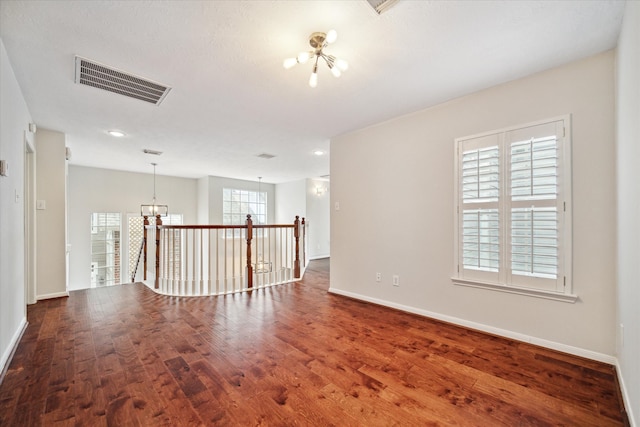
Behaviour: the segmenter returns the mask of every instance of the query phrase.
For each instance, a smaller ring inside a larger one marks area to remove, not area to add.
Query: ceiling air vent
[[[162,152],[160,151],[149,149],[143,149],[143,151],[145,154],[158,155],[158,156],[162,154]]]
[[[266,153],[262,153],[262,154],[257,155],[257,157],[265,159],[271,159],[277,156],[270,154]]]
[[[144,101],[157,105],[159,105],[168,93],[171,88],[143,78],[114,69],[78,56],[75,56],[75,83],[82,84],[90,86]]]
[[[386,11],[390,8],[396,3],[399,1],[397,0],[366,0],[373,9],[379,14],[381,14]]]

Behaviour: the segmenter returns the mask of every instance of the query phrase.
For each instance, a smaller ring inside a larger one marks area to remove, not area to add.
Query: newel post
[[[154,286],[157,290],[159,287],[159,277],[160,255],[160,228],[162,225],[161,215],[160,217],[159,213],[156,217],[156,229],[155,238],[156,242],[155,261],[155,277]]]
[[[305,217],[303,217],[301,222],[302,228],[302,266],[306,268],[306,226]]]
[[[143,232],[143,259],[144,267],[143,278],[146,282],[147,278],[147,235],[148,231],[147,230],[147,226],[149,226],[149,223],[148,216],[145,215],[143,218],[144,219]]]
[[[246,233],[247,249],[247,282],[248,288],[253,288],[253,271],[251,259],[251,244],[253,232],[253,226],[251,216],[249,213],[246,220],[247,232]]]
[[[300,264],[299,239],[300,235],[299,231],[300,223],[299,216],[295,216],[294,227],[295,249],[294,274],[294,278],[300,278]]]

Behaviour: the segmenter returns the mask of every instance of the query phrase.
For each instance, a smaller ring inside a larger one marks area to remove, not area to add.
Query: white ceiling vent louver
[[[366,0],[373,9],[379,14],[381,14],[386,11],[399,1],[400,0]]]
[[[157,105],[161,103],[171,89],[164,85],[97,63],[82,57],[75,56],[75,83],[82,84],[119,94],[151,103]]]

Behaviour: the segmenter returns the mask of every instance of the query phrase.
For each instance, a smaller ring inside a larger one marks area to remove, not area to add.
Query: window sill
[[[574,303],[579,299],[578,295],[536,289],[511,286],[474,280],[463,279],[455,277],[452,277],[452,281],[455,285],[472,287],[492,290],[496,291],[528,296],[547,299],[569,303]]]

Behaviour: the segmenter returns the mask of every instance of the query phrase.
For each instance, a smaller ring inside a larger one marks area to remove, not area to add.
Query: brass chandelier
[[[329,44],[333,43],[337,38],[337,34],[335,30],[331,30],[326,33],[320,32],[315,32],[310,35],[309,42],[313,50],[303,52],[299,53],[297,57],[293,58],[288,58],[284,60],[283,65],[285,69],[289,69],[296,65],[305,63],[310,59],[315,57],[313,71],[309,80],[309,85],[314,89],[317,85],[318,77],[317,72],[319,59],[322,58],[326,63],[332,73],[336,77],[340,77],[341,73],[348,69],[348,63],[341,59],[336,58],[335,56],[324,53],[323,50]]]
[[[152,204],[141,204],[141,216],[146,217],[152,216],[154,217],[159,216],[163,216],[163,217],[168,215],[168,205],[156,203],[156,169],[157,163],[151,163],[153,166],[153,195]]]

